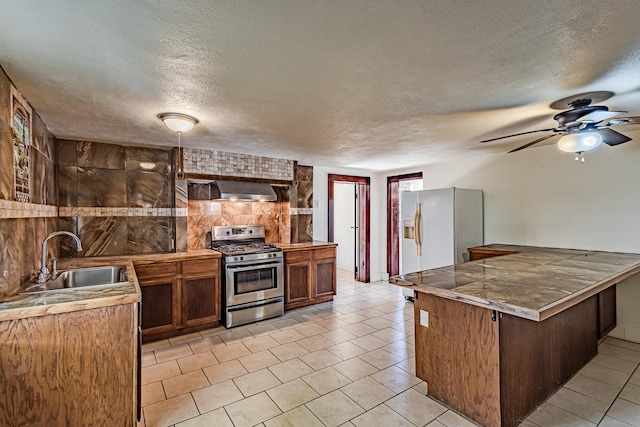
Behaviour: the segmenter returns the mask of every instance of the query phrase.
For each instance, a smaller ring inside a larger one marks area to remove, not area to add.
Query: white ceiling
[[[31,1],[6,0],[0,15],[0,64],[58,138],[174,146],[178,139],[156,117],[158,113],[169,111],[195,115],[201,122],[183,138],[184,146],[293,159],[305,164],[387,170],[512,149],[537,137],[526,136],[480,145],[477,140],[556,125],[549,104],[557,99],[592,90],[611,90],[617,95],[602,103],[640,116],[640,6],[637,1],[441,0],[437,1],[311,0],[255,0],[251,1],[103,0]],[[639,126],[617,129],[640,140]],[[526,155],[526,150],[511,155]]]

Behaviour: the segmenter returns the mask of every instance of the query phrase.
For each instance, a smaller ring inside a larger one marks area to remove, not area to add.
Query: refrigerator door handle
[[[422,257],[421,230],[420,226],[421,220],[421,205],[419,202],[416,206],[416,211],[414,217],[414,239],[416,247],[417,256]]]

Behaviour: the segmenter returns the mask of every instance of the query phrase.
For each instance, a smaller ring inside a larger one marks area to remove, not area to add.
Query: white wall
[[[586,163],[574,162],[572,154],[561,152],[552,146],[534,148],[510,154],[492,155],[372,175],[371,211],[372,215],[372,277],[384,277],[386,266],[386,176],[422,171],[424,189],[450,187],[478,188],[484,190],[485,243],[500,243],[588,249],[640,253],[640,141],[636,140],[616,147],[602,146],[586,154]],[[613,335],[640,342],[640,312],[637,308],[640,298],[640,277],[633,277],[618,285],[618,326]],[[314,196],[324,200],[324,221],[317,221],[314,214],[314,236],[321,239],[326,236],[326,177],[327,169],[314,168]]]

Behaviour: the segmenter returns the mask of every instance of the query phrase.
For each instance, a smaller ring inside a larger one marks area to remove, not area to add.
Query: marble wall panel
[[[58,158],[58,165],[71,166],[77,166],[77,142],[72,140],[58,140],[57,144]]]
[[[47,127],[35,110],[32,115],[32,147],[41,152],[47,159],[55,160],[56,156],[56,146],[55,139],[52,134],[48,131]]]
[[[119,255],[127,254],[128,229],[127,228],[127,217],[119,217],[112,216],[108,217],[77,217],[77,227],[78,235],[82,243],[83,249],[81,253],[75,254],[75,246],[72,250],[73,253],[64,253],[64,256],[78,256],[87,257],[96,256]]]
[[[306,214],[298,215],[297,228],[297,243],[307,242],[311,242],[313,240],[312,215]]]
[[[99,143],[84,141],[77,141],[77,165],[81,167],[93,168],[125,170],[125,147],[120,145]]]
[[[148,207],[163,208],[172,207],[170,195],[171,183],[171,176],[165,172],[161,173],[135,170],[130,170],[126,172],[126,205],[132,207]]]
[[[175,231],[176,229],[175,238],[175,248],[176,252],[186,252],[188,249],[188,217],[175,217]]]
[[[13,147],[10,123],[11,111],[10,107],[11,83],[0,66],[0,199],[9,200],[13,200]]]
[[[174,182],[174,201],[175,207],[180,209],[188,207],[188,200],[189,202],[187,181],[183,180],[175,179]]]
[[[57,198],[55,182],[55,165],[53,160],[44,156],[39,150],[31,149],[30,154],[31,173],[30,175],[31,203],[50,205],[57,205]]]
[[[172,252],[172,219],[169,217],[127,217],[127,254],[161,253],[168,252]]]
[[[125,152],[126,170],[131,171],[139,171],[156,172],[162,174],[170,174],[170,151],[156,149],[137,147],[126,147]]]
[[[299,243],[298,237],[298,215],[291,215],[290,218],[290,243]]]
[[[78,194],[77,167],[75,166],[58,166],[58,206],[65,207],[76,207],[78,202],[77,196]]]
[[[104,207],[126,207],[126,182],[124,170],[116,170],[96,168],[90,168],[78,167],[78,207],[85,207],[97,206]]]
[[[296,179],[299,181],[312,181],[313,179],[313,166],[298,165],[296,173]]]
[[[297,189],[297,208],[313,208],[313,181],[299,181]]]
[[[256,202],[221,202],[221,208],[223,216],[249,215],[253,214],[252,213],[252,204]]]

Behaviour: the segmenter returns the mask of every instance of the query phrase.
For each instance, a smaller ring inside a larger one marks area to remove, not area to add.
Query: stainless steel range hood
[[[239,181],[215,181],[210,184],[211,200],[238,201],[277,201],[276,193],[270,185],[266,183],[262,183]]]

